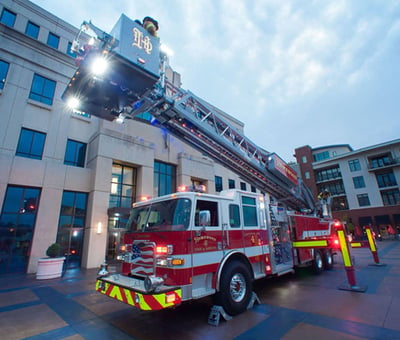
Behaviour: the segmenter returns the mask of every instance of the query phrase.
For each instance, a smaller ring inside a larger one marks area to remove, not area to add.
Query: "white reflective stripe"
[[[263,253],[263,246],[255,246],[251,247],[247,247],[243,249],[245,249],[245,254],[249,257],[260,255],[264,254]]]
[[[133,269],[131,269],[131,273],[134,274],[141,272],[143,272],[147,274],[149,274],[153,273],[153,268],[151,267],[152,268],[147,268],[140,266],[141,267],[136,267]]]
[[[195,267],[200,266],[218,263],[221,261],[223,256],[222,251],[215,251],[211,252],[193,253],[193,264]]]

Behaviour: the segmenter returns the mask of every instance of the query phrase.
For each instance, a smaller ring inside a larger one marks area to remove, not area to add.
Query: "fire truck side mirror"
[[[208,210],[204,210],[199,212],[199,226],[210,226],[211,222],[211,212]]]

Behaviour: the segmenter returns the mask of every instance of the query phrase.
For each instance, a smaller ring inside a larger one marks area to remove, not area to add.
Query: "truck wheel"
[[[215,296],[215,303],[223,307],[226,313],[232,316],[239,314],[246,310],[252,294],[252,280],[250,272],[248,268],[244,263],[238,261],[234,261],[227,264],[223,270],[221,278],[220,289]]]
[[[325,270],[331,270],[333,267],[334,262],[333,255],[331,250],[326,250],[324,253],[323,259],[324,267]]]
[[[315,274],[319,274],[323,271],[324,267],[323,259],[321,254],[320,250],[314,250],[314,258],[312,263],[312,267],[313,271]]]

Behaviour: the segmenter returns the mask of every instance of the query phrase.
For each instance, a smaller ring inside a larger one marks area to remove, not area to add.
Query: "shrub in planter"
[[[65,257],[61,256],[61,247],[58,243],[54,243],[47,248],[46,255],[49,257],[43,258],[38,259],[38,265],[36,277],[38,279],[50,279],[57,278],[62,276],[62,271]]]
[[[61,252],[61,246],[57,243],[53,243],[53,244],[49,246],[45,254],[51,258],[59,257]]]

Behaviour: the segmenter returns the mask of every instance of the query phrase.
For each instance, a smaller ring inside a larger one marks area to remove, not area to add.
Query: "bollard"
[[[346,290],[358,292],[364,292],[367,290],[367,286],[363,286],[357,285],[356,280],[354,267],[350,252],[350,248],[347,239],[343,226],[338,224],[337,227],[337,233],[339,240],[342,255],[348,281],[348,285],[341,285],[337,288],[341,290]]]
[[[370,226],[366,226],[365,228],[367,236],[369,247],[373,256],[374,262],[373,264],[368,264],[371,266],[386,266],[386,264],[381,263],[379,259],[378,253],[374,237],[373,236]]]

